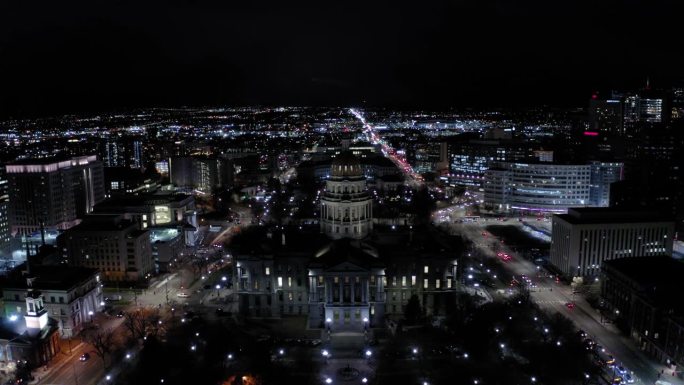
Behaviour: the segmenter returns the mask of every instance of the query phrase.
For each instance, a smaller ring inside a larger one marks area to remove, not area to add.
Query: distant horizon
[[[526,108],[545,105],[569,108],[582,105],[595,89],[638,89],[649,77],[654,88],[684,81],[684,52],[677,48],[680,21],[669,0],[636,0],[628,2],[575,2],[559,4],[534,0],[519,2],[496,0],[478,2],[431,0],[415,3],[396,3],[349,1],[343,3],[305,2],[290,3],[263,1],[258,4],[204,0],[96,3],[81,1],[58,3],[39,0],[30,4],[6,1],[0,8],[0,116],[50,116],[91,111],[109,111],[147,106],[282,105],[333,106],[362,105],[395,108]]]

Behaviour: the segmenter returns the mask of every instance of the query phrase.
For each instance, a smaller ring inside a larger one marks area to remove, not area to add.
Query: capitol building
[[[359,161],[350,150],[345,150],[335,157],[331,167],[331,176],[326,182],[325,193],[321,200],[320,219],[321,231],[333,239],[347,238],[360,239],[365,238],[372,229],[372,200],[367,191],[366,180]]]
[[[373,199],[368,190],[359,160],[351,151],[344,149],[332,160],[330,177],[326,182],[320,205],[319,226],[284,226],[277,227],[259,226],[248,228],[232,240],[230,249],[234,259],[234,289],[237,296],[239,314],[249,318],[273,318],[292,316],[306,316],[308,327],[338,330],[361,330],[367,327],[382,326],[387,318],[402,318],[406,305],[412,296],[417,296],[426,316],[443,314],[454,300],[458,285],[458,264],[464,248],[460,238],[449,237],[430,227],[401,227],[373,226]]]

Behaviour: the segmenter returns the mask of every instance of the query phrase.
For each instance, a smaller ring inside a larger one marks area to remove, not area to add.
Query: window
[[[318,281],[319,285],[322,285],[324,282],[324,277],[322,276],[318,276]]]
[[[270,267],[265,267],[265,275],[268,276],[270,275]]]
[[[412,276],[411,277],[411,286],[415,286],[416,284],[416,276],[414,275]]]
[[[288,299],[289,301],[293,301],[293,294],[294,293],[290,292],[288,294]]]
[[[405,287],[407,282],[406,277],[407,276],[402,276],[402,286]]]
[[[392,278],[392,286],[397,286],[397,278],[398,277],[394,276]]]
[[[435,282],[435,286],[438,290],[439,289],[441,285],[441,282],[438,278]]]
[[[339,277],[335,276],[334,279],[333,278],[335,284],[338,284],[339,282]]]
[[[428,279],[424,279],[423,286],[424,289],[427,289],[428,287]]]
[[[282,288],[283,284],[283,278],[281,277],[277,277],[277,281],[279,289],[280,288]]]
[[[288,287],[292,287],[292,277],[288,277]]]
[[[424,273],[427,274],[429,273],[429,266],[425,265],[424,268]]]
[[[452,280],[453,279],[449,278],[447,280],[447,288],[450,289],[452,288]]]

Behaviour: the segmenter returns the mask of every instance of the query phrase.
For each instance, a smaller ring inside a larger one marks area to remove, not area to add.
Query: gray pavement
[[[585,331],[599,344],[606,348],[623,366],[634,372],[636,378],[643,384],[653,384],[659,379],[677,385],[684,385],[684,381],[672,376],[672,370],[643,353],[636,345],[634,341],[622,335],[613,325],[602,322],[602,317],[582,296],[573,294],[570,285],[560,284],[549,278],[536,278],[538,270],[532,262],[524,259],[509,249],[505,245],[501,245],[501,250],[513,256],[513,260],[504,264],[507,271],[516,276],[524,274],[535,279],[538,286],[537,290],[531,292],[531,299],[539,305],[541,309],[551,312],[559,312],[574,322],[577,327]],[[466,238],[472,240],[479,252],[490,258],[497,258],[495,251],[489,247],[490,242],[483,242],[482,235],[486,223],[476,222],[472,223],[454,224],[449,225],[451,231],[462,234]],[[569,309],[566,305],[569,301],[576,304],[575,309]],[[511,277],[501,277],[504,282]],[[663,375],[659,378],[658,374],[664,371]]]

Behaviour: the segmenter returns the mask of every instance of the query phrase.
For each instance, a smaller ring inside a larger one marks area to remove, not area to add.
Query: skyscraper
[[[9,189],[9,214],[12,235],[26,235],[42,229],[67,229],[77,224],[79,218],[92,211],[94,205],[104,199],[104,184],[102,162],[98,161],[95,155],[62,159],[51,158],[22,160],[6,166]]]
[[[602,99],[595,93],[590,100],[589,105],[589,130],[595,132],[599,132],[607,134],[620,135],[624,134],[623,115],[623,102],[618,98]]]

